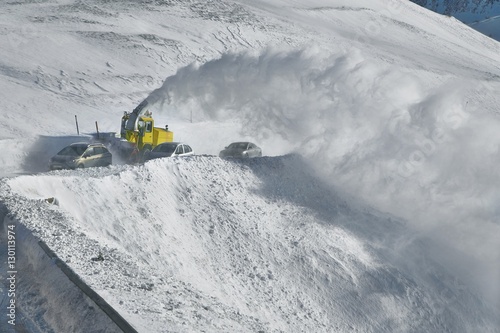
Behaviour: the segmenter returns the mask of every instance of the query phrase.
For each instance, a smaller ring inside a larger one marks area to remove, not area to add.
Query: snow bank
[[[43,239],[85,280],[141,332],[192,331],[284,332],[310,330],[317,332],[345,331],[357,329],[363,332],[382,331],[443,331],[466,332],[474,329],[495,332],[496,324],[493,314],[462,282],[435,262],[429,249],[433,242],[419,238],[392,216],[378,212],[334,191],[314,176],[315,172],[299,156],[267,157],[244,161],[227,161],[210,156],[153,160],[141,166],[100,168],[18,177],[8,180],[8,185],[24,200],[9,203],[9,210],[22,218],[27,201],[55,195],[60,205],[47,207],[55,217],[50,221],[29,217],[22,221]],[[89,259],[101,252],[105,260],[97,263]]]

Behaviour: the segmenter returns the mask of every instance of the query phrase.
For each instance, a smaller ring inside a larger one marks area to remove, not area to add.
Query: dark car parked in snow
[[[70,169],[103,166],[107,166],[112,164],[112,155],[104,145],[99,143],[94,144],[86,143],[74,143],[60,150],[54,157],[50,158],[49,165],[49,170],[64,169]]]
[[[245,158],[258,157],[262,156],[262,149],[253,143],[249,142],[233,142],[223,150],[219,154],[220,157],[225,158]]]

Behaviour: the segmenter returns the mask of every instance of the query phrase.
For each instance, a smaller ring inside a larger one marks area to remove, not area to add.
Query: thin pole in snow
[[[75,115],[75,121],[76,125],[77,135],[79,135],[79,128],[78,124],[77,115]]]
[[[100,139],[98,126],[98,122],[97,121],[95,122],[97,134],[97,138]]]

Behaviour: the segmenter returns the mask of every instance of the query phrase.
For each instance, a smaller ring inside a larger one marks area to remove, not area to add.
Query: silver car
[[[49,170],[84,168],[102,166],[107,166],[112,164],[112,155],[104,145],[99,143],[94,144],[84,143],[74,143],[64,148],[49,160]]]
[[[247,158],[258,157],[262,156],[262,151],[260,147],[251,142],[233,142],[223,150],[219,154],[220,157],[225,158]]]
[[[158,145],[149,152],[146,153],[144,157],[145,160],[149,160],[157,158],[167,157],[182,156],[187,156],[194,155],[193,149],[188,145],[184,143],[176,142],[169,142],[163,143]]]

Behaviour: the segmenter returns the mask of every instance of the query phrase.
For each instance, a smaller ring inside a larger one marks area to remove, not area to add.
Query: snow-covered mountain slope
[[[472,35],[469,29],[448,18],[432,14],[412,4],[403,2],[359,1],[354,5],[347,1],[339,1],[327,6],[321,1],[307,3],[274,1],[268,2],[208,2],[176,1],[143,3],[130,1],[116,2],[94,0],[83,3],[79,1],[22,3],[10,2],[1,4],[1,72],[5,83],[1,93],[5,115],[1,130],[4,138],[52,133],[75,133],[74,115],[79,116],[81,131],[94,131],[96,119],[103,129],[117,129],[121,113],[132,109],[152,90],[160,86],[165,78],[175,73],[177,69],[195,61],[204,62],[231,51],[259,50],[271,46],[295,49],[311,43],[323,46],[334,54],[353,47],[366,50],[366,57],[407,68],[412,71],[436,72],[460,77],[486,79],[496,74],[499,47],[497,43]],[[429,82],[430,88],[437,76],[423,74],[423,79]],[[55,112],[59,118],[46,117]]]
[[[452,18],[438,15],[407,1],[344,0],[286,1],[65,1],[9,2],[0,4],[0,72],[2,176],[46,170],[47,154],[75,136],[75,114],[82,133],[94,132],[96,120],[101,131],[118,131],[122,111],[129,111],[147,97],[157,124],[168,124],[176,139],[190,143],[201,156],[184,160],[151,161],[143,166],[114,166],[108,169],[56,172],[3,179],[2,199],[13,217],[39,236],[142,331],[332,331],[473,332],[478,330],[498,332],[500,256],[498,194],[499,134],[500,45]],[[212,158],[227,143],[241,139],[255,140],[269,157],[240,164]],[[40,304],[37,315],[50,309],[43,299],[30,292],[30,304]],[[60,206],[49,206],[41,199],[56,196]],[[101,263],[89,260],[101,250],[107,259]],[[278,156],[296,151],[306,159]]]

